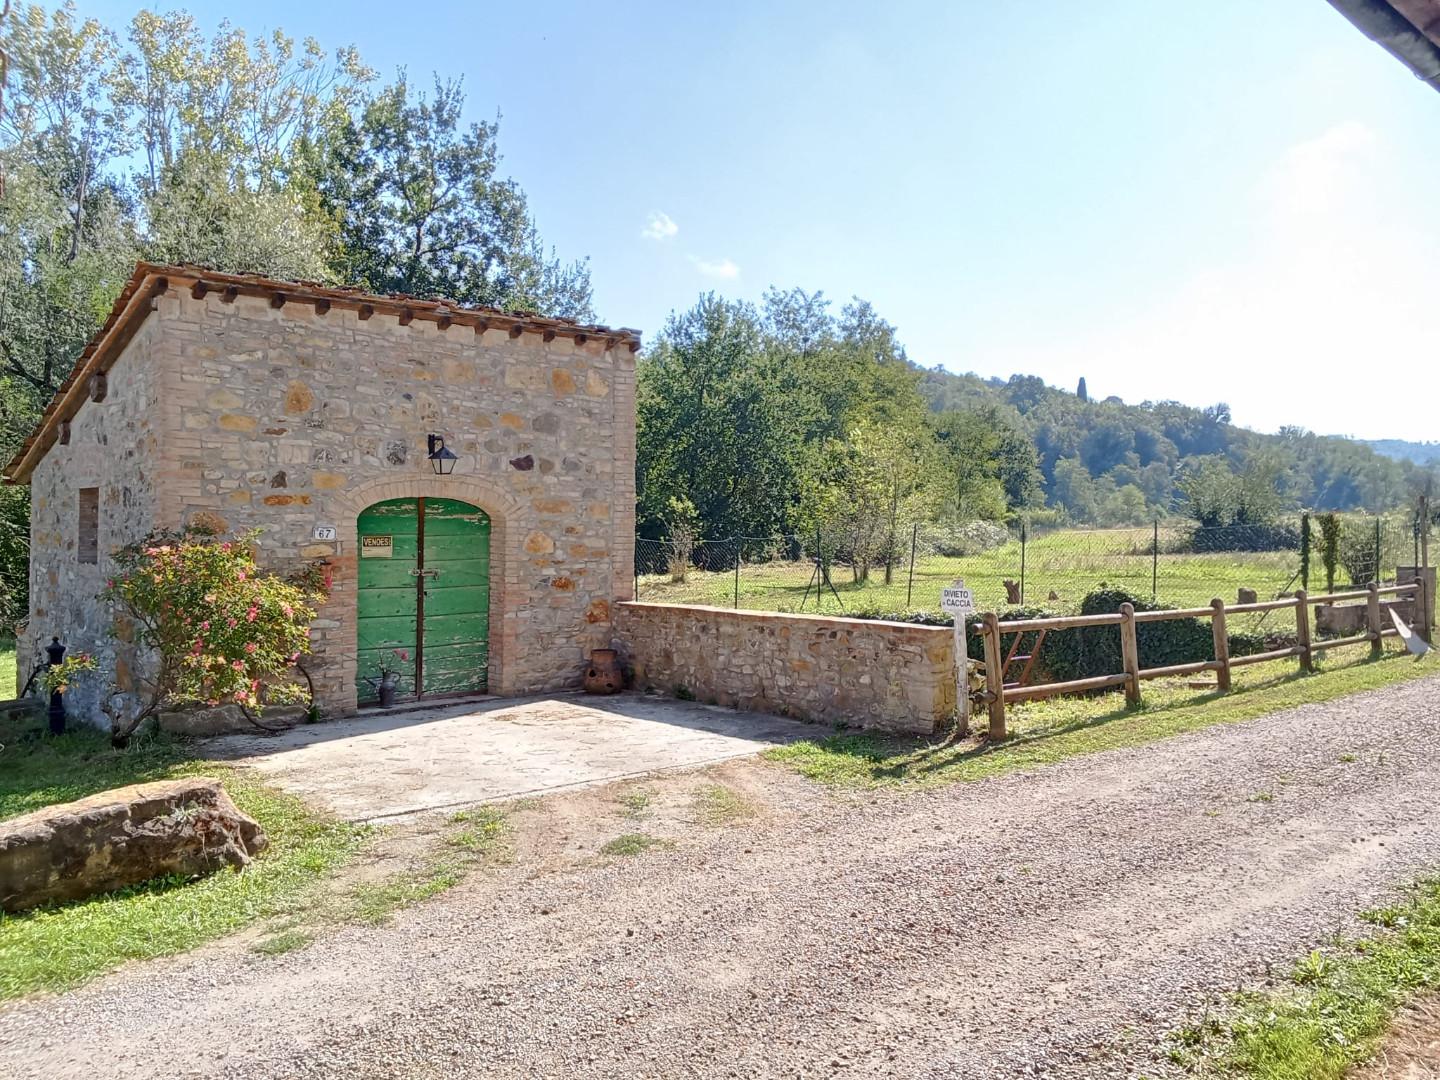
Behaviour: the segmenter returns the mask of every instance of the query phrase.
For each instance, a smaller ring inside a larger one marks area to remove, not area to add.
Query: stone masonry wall
[[[632,602],[619,605],[614,643],[639,688],[692,695],[696,700],[790,716],[804,720],[930,734],[952,717],[956,707],[953,633],[948,629],[881,621]]]
[[[110,636],[110,611],[97,598],[111,571],[110,551],[142,537],[154,526],[159,500],[157,485],[164,434],[158,421],[162,388],[159,325],[152,317],[140,329],[109,374],[105,401],[86,403],[72,421],[69,445],[54,445],[31,476],[30,614],[18,643],[19,677],[23,685],[52,636],[59,636],[72,652],[92,652],[123,689],[131,688],[135,651]],[[99,488],[98,559],[92,565],[78,559],[79,490],[92,487]],[[72,714],[99,722],[99,679],[84,679],[73,686],[66,699]]]
[[[74,445],[95,448],[78,474],[76,449],[55,447],[34,472],[37,549],[30,636],[38,639],[63,622],[85,647],[97,647],[98,608],[83,600],[102,584],[105,570],[60,561],[52,584],[46,560],[74,543],[74,489],[98,481],[102,486],[101,551],[158,524],[175,527],[202,520],[231,533],[259,527],[260,561],[278,571],[325,559],[335,586],[312,631],[315,654],[308,663],[324,713],[353,710],[356,694],[356,518],[369,504],[397,497],[442,496],[476,504],[491,517],[490,691],[513,695],[578,686],[589,649],[609,645],[613,603],[630,598],[633,579],[634,463],[634,356],[628,347],[528,332],[512,339],[507,332],[416,320],[408,325],[382,312],[367,320],[339,306],[323,314],[298,299],[274,309],[264,298],[241,296],[226,304],[217,290],[200,299],[173,284],[111,371],[108,401],[83,405],[73,424]],[[436,477],[426,457],[426,435],[441,434],[459,458],[452,476]],[[313,540],[316,525],[335,526],[336,542]]]

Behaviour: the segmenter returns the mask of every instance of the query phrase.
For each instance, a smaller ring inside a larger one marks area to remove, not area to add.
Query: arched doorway
[[[399,672],[400,697],[484,692],[488,684],[491,519],[477,507],[457,500],[434,497],[391,499],[368,506],[358,515],[357,694],[359,702],[375,701],[382,667]]]

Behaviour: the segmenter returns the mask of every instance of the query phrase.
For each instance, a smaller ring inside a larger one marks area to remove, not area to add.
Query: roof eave
[[[454,324],[471,325],[478,335],[489,329],[506,329],[513,338],[525,333],[539,333],[547,342],[562,334],[581,344],[592,339],[603,342],[607,349],[623,345],[633,352],[640,348],[641,340],[638,330],[600,326],[495,309],[466,307],[452,302],[399,295],[384,296],[309,282],[289,282],[254,274],[229,274],[191,265],[167,265],[139,262],[100,330],[94,335],[47,406],[34,430],[4,469],[5,483],[24,484],[57,439],[59,423],[74,416],[83,404],[91,375],[108,371],[155,305],[155,300],[172,287],[188,287],[197,299],[214,290],[230,301],[241,295],[267,297],[278,308],[293,300],[316,305],[317,309],[344,308],[360,311],[362,319],[378,314],[397,315],[406,323],[416,319],[438,323],[443,330]]]
[[[1431,26],[1419,27],[1386,0],[1328,0],[1332,5],[1364,34],[1398,59],[1420,79],[1436,90],[1440,90],[1440,44],[1431,35]]]

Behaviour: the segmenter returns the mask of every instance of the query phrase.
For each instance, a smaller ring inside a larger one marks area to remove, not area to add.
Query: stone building
[[[344,714],[371,696],[369,677],[400,648],[412,658],[402,690],[411,694],[524,693],[576,687],[589,649],[610,645],[616,603],[631,598],[633,568],[636,332],[244,275],[142,263],[30,438],[6,469],[7,480],[32,488],[30,611],[19,645],[22,680],[52,634],[74,649],[93,651],[122,688],[132,685],[134,657],[108,634],[110,615],[98,601],[111,550],[156,529],[202,522],[228,533],[260,528],[261,563],[278,570],[324,560],[334,587],[314,626],[311,670],[321,711]],[[98,720],[98,685],[71,708]],[[446,476],[431,451],[455,453]]]

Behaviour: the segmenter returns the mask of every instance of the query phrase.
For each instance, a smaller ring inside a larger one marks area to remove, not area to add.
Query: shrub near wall
[[[1049,631],[1045,638],[1029,681],[1033,683],[1074,680],[1123,672],[1118,625]],[[1210,619],[1186,618],[1137,625],[1137,639],[1141,668],[1152,668],[1213,659],[1213,638]],[[1164,610],[1168,607],[1119,589],[1102,586],[1084,597],[1079,613],[1085,615],[1118,613],[1122,604],[1130,602],[1136,611]],[[1287,635],[1229,634],[1230,655],[1248,655],[1293,643]],[[885,615],[864,611],[852,617],[914,622],[933,626],[953,626],[952,617],[930,612]],[[1061,613],[1033,606],[1010,608],[999,613],[1001,622],[1054,617]],[[979,634],[966,634],[968,656],[975,660],[984,660],[983,641]],[[1023,653],[1033,647],[1035,632],[1028,632],[1019,651]],[[1007,635],[1003,640],[1007,652],[1013,638]]]

